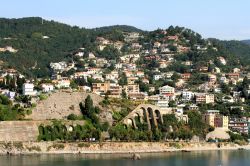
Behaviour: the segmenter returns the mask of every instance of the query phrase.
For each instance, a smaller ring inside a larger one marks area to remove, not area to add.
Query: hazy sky
[[[250,39],[250,0],[2,0],[0,7],[0,17],[15,18],[37,16],[77,26],[89,28],[112,25],[123,24],[135,26],[144,30],[153,30],[159,28],[166,28],[171,25],[184,26],[190,28],[206,37],[215,37],[221,39]]]

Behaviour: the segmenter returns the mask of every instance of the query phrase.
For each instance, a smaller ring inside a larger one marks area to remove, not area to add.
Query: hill
[[[241,42],[245,43],[246,44],[250,45],[250,40],[242,40]]]
[[[143,33],[144,37],[139,42],[140,44],[147,43],[151,44],[161,38],[162,34],[158,33],[158,31],[147,32],[131,26],[121,25],[110,26],[91,29],[87,29],[68,25],[54,21],[45,20],[39,17],[29,17],[31,18],[12,19],[0,18],[0,47],[11,46],[18,51],[15,54],[8,51],[4,52],[0,52],[0,60],[3,60],[5,66],[15,68],[22,73],[31,77],[49,77],[51,74],[49,67],[50,62],[58,62],[63,60],[68,61],[72,61],[72,53],[80,48],[84,47],[86,52],[94,52],[97,56],[109,59],[113,59],[112,55],[119,56],[125,54],[126,49],[119,54],[114,48],[109,48],[101,52],[97,50],[96,39],[98,37],[103,37],[112,41],[124,41],[124,33],[129,32],[136,32]],[[229,54],[233,56],[237,56],[239,59],[244,58],[244,62],[246,62],[245,58],[250,59],[250,46],[238,41],[227,41],[211,40],[213,45],[219,45],[220,50],[217,52],[223,54]],[[167,31],[169,35],[174,35],[178,33],[182,33],[183,38],[191,42],[186,45],[193,45],[197,44],[202,45],[207,42],[200,35],[190,30],[184,30],[185,28],[171,26]],[[219,56],[219,54],[198,54],[193,50],[192,55],[188,55],[190,60],[198,62],[209,60],[210,55],[214,57]],[[144,50],[153,46],[143,45]],[[176,49],[174,46],[170,49]]]
[[[32,17],[28,18],[14,19],[10,19],[0,18],[0,47],[11,46],[19,51],[15,55],[8,52],[0,53],[0,59],[8,63],[9,66],[16,68],[23,73],[29,76],[33,76],[42,77],[48,76],[50,72],[48,66],[50,62],[56,62],[64,60],[69,59],[68,55],[74,50],[76,50],[81,47],[90,48],[93,46],[93,43],[98,35],[107,35],[114,37],[124,31],[130,32],[131,31],[136,31],[138,32],[142,30],[129,26],[112,26],[100,28],[92,29],[87,29],[81,28],[74,26],[74,27],[64,24],[53,21],[48,21],[43,19],[39,17]]]
[[[89,36],[87,39],[88,30],[78,28],[59,23],[52,21],[46,21],[39,18],[25,18],[21,19],[0,19],[0,47],[3,47],[7,45],[11,46],[14,48],[18,49],[18,51],[15,55],[8,52],[2,53],[0,57],[3,61],[5,61],[12,67],[16,68],[20,71],[27,75],[32,76],[47,76],[49,72],[48,66],[50,62],[54,62],[59,61],[65,59],[72,49],[76,49],[82,46],[87,43],[92,39]],[[43,36],[47,36],[50,37],[44,40]],[[9,38],[9,40],[4,40],[4,38]]]
[[[220,42],[224,48],[228,53],[229,54],[237,55],[241,61],[243,66],[248,65],[250,61],[250,45],[246,44],[248,43],[242,43],[241,41],[237,41],[233,40],[231,41],[220,41]]]
[[[110,32],[116,30],[122,31],[125,32],[143,32],[143,30],[137,28],[132,26],[124,25],[116,25],[112,26],[107,26],[96,28],[91,29],[96,31],[103,32]]]

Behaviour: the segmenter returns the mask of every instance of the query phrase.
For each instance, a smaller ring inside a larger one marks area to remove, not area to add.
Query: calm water
[[[0,166],[100,166],[98,165],[105,166],[250,166],[250,151],[210,151],[208,152],[197,152],[183,153],[177,152],[171,153],[157,154],[145,154],[141,155],[142,159],[135,161],[129,159],[131,155],[41,155],[19,156],[0,156]]]

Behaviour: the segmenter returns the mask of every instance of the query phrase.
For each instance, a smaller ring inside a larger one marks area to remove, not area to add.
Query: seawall
[[[213,150],[236,150],[240,148],[250,149],[250,145],[242,146],[230,143],[222,143],[219,149],[216,143],[190,143],[182,142],[184,143],[176,142],[171,143],[167,142],[112,142],[96,143],[78,142],[70,143],[48,142],[29,142],[19,143],[0,143],[0,154],[11,154],[15,155],[20,154],[81,154],[79,153],[86,154],[108,154],[108,153],[112,154],[135,153],[143,153],[166,152],[184,151],[185,152],[190,151]]]

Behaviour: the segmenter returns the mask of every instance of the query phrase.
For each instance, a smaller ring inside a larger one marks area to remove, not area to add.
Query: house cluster
[[[231,131],[240,133],[244,134],[248,134],[250,129],[250,118],[242,117],[241,118],[237,117],[232,117],[221,115],[219,110],[207,110],[206,112],[202,117],[204,122],[209,125],[215,128],[221,128],[227,131],[230,129]]]
[[[244,103],[246,99],[242,90],[236,87],[244,81],[244,78],[250,78],[250,74],[245,72],[243,68],[235,68],[231,71],[226,73],[222,72],[222,69],[216,66],[214,61],[209,61],[206,65],[194,66],[193,62],[188,60],[182,61],[182,65],[192,68],[187,72],[166,71],[165,69],[176,61],[176,57],[182,54],[190,51],[190,40],[183,38],[181,34],[170,35],[166,30],[161,30],[155,37],[153,41],[149,42],[140,42],[145,38],[141,34],[136,32],[130,33],[124,33],[124,41],[115,41],[102,37],[97,37],[95,42],[98,50],[102,51],[108,46],[116,48],[121,54],[115,61],[98,56],[96,52],[92,51],[86,52],[85,48],[80,48],[74,53],[84,65],[84,70],[77,70],[77,62],[68,64],[65,62],[51,63],[50,66],[56,76],[52,80],[58,88],[69,88],[71,80],[83,79],[86,84],[78,87],[86,91],[90,91],[99,95],[115,98],[128,98],[132,100],[148,101],[162,108],[167,108],[171,107],[180,113],[185,114],[185,110],[199,110],[202,105],[214,105],[221,102],[226,103]],[[204,122],[215,127],[221,127],[225,129],[234,129],[233,124],[237,122],[247,122],[247,120],[239,119],[232,117],[222,116],[219,111],[213,110],[208,110],[203,116]],[[206,52],[211,43],[207,40],[205,44],[196,44],[193,46],[197,52]],[[194,72],[198,73],[203,76],[203,81],[194,87],[189,85],[189,81],[195,81]],[[74,67],[77,71],[67,77],[62,77],[60,74],[65,71],[68,71]],[[228,64],[227,60],[224,56],[220,56],[215,60],[223,66]],[[245,89],[245,93],[250,95],[250,85]],[[146,71],[150,66],[147,64],[152,64],[150,73]],[[171,84],[165,83],[161,84],[159,82],[174,82]],[[128,51],[122,52],[125,46]],[[88,83],[90,77],[93,82]],[[173,77],[177,76],[175,82]],[[213,50],[218,51],[214,46]],[[113,68],[109,67],[113,64]]]
[[[143,35],[137,32],[130,32],[123,33],[124,40],[116,41],[101,36],[97,37],[94,43],[96,48],[92,50],[83,48],[79,48],[72,53],[72,61],[51,62],[49,66],[52,72],[50,83],[44,83],[39,85],[42,92],[47,93],[52,91],[56,88],[71,88],[74,83],[83,91],[91,92],[103,96],[107,96],[113,98],[127,98],[133,100],[146,101],[154,104],[162,108],[174,108],[179,114],[185,114],[185,110],[198,110],[204,105],[214,105],[220,103],[227,103],[232,104],[245,103],[247,96],[250,96],[250,86],[248,82],[243,88],[239,88],[246,78],[250,80],[250,73],[246,72],[243,67],[235,68],[229,72],[224,72],[219,66],[225,66],[229,63],[223,54],[213,61],[212,60],[196,66],[193,62],[184,58],[180,64],[189,69],[184,72],[167,69],[170,65],[175,63],[180,56],[194,49],[198,52],[205,52],[212,46],[210,42],[205,40],[205,43],[197,43],[191,47],[191,39],[184,38],[185,29],[180,33],[174,35],[165,30],[160,30],[155,34],[153,40],[147,41]],[[221,115],[219,110],[208,110],[203,115],[204,122],[211,126],[234,130],[242,133],[246,133],[246,123],[248,129],[248,118],[243,118],[229,117]],[[33,82],[31,81],[23,84],[22,93],[26,95],[34,96],[38,93]],[[120,56],[113,59],[106,57],[106,48],[116,49]],[[13,52],[18,51],[10,47],[0,48],[0,51],[8,51]],[[190,86],[190,82],[193,82],[202,77],[201,82]],[[6,73],[3,73],[3,77],[7,75],[14,75],[10,70]],[[193,73],[197,73],[201,76],[196,78]],[[101,56],[102,51],[105,51],[105,56]],[[218,48],[211,48],[216,51]],[[217,62],[221,64],[216,66]],[[8,95],[13,96],[13,94]]]

